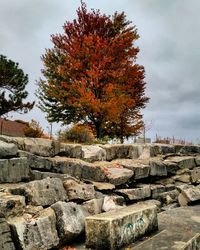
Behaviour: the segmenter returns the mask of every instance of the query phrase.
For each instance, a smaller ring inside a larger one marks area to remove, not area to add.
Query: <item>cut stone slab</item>
[[[175,208],[158,214],[159,232],[156,234],[147,238],[147,240],[139,241],[129,246],[128,249],[141,250],[167,249],[172,250],[188,250],[193,249],[197,250],[200,249],[200,236],[199,232],[200,224],[200,206],[185,207]]]
[[[170,154],[174,154],[175,153],[175,149],[174,145],[160,144],[154,144],[158,146],[159,150],[159,154],[165,155]]]
[[[29,180],[29,168],[27,160],[25,157],[19,157],[21,158],[4,159],[0,159],[0,183],[11,183],[18,182],[22,181]]]
[[[12,143],[8,143],[1,141],[0,142],[0,159],[6,158],[10,158],[16,156],[18,151],[18,147],[14,144]]]
[[[85,201],[90,200],[95,198],[95,193],[94,186],[90,184],[86,184],[77,180],[70,179],[63,181],[63,185],[66,191],[69,202],[70,201],[74,200],[79,201]]]
[[[103,249],[112,250],[119,249],[123,246],[127,245],[146,234],[158,229],[157,218],[156,207],[151,205],[136,204],[131,206],[108,212],[93,216],[86,217],[86,247],[94,249]]]
[[[48,206],[58,201],[63,201],[67,200],[66,192],[63,186],[63,184],[61,180],[57,178],[46,178],[46,179],[34,181],[30,182],[26,184],[22,184],[21,186],[14,188],[10,189],[12,194],[23,195],[26,197],[26,203],[37,206]]]
[[[153,184],[150,186],[151,190],[151,195],[152,199],[157,199],[162,192],[163,194],[166,190],[165,186],[163,185],[161,185],[157,184],[159,185]]]
[[[14,244],[12,240],[10,227],[5,218],[1,217],[3,216],[1,214],[0,221],[0,249],[3,250],[14,250],[16,249]]]
[[[59,240],[56,228],[56,217],[54,212],[52,208],[48,208],[43,210],[38,213],[37,217],[27,216],[28,219],[24,218],[26,216],[22,217],[18,217],[10,218],[8,221],[12,229],[13,235],[16,242],[15,243],[17,247],[17,249],[32,250],[32,249],[37,250],[45,250],[50,249],[57,246],[59,242]]]
[[[82,146],[78,144],[72,144],[60,143],[60,150],[59,155],[62,156],[73,158],[77,158],[81,159],[83,156]]]
[[[51,157],[57,155],[60,151],[60,143],[57,141],[47,139],[37,138],[25,138],[24,141],[24,150],[30,152],[30,153],[45,157]]]
[[[179,157],[177,156],[175,157],[170,157],[166,160],[165,161],[165,162],[170,161],[176,163],[180,169],[188,168],[189,169],[193,169],[195,166],[196,168],[195,157],[187,156],[183,156]]]
[[[150,186],[147,185],[147,186],[139,188],[125,189],[120,189],[116,190],[116,193],[121,195],[125,197],[127,199],[133,201],[141,200],[147,198],[151,196],[151,191]]]
[[[150,175],[153,176],[167,176],[167,170],[166,165],[162,162],[158,160],[150,160],[149,165],[150,163]]]
[[[10,216],[15,216],[22,215],[23,211],[24,213],[25,203],[25,198],[24,196],[14,195],[9,194],[11,193],[0,192],[0,213],[4,215],[6,218]]]
[[[159,148],[157,145],[145,144],[144,145],[140,145],[138,146],[139,152],[139,159],[148,159],[152,157],[154,157],[158,155],[160,153]]]
[[[97,198],[99,199],[94,199],[87,201],[82,204],[82,208],[83,206],[85,210],[86,209],[87,212],[91,215],[99,214],[103,212],[102,209],[103,204],[104,200],[104,198]]]
[[[89,215],[89,214],[83,207],[72,202],[67,202],[69,203],[59,201],[51,206],[54,211],[55,211],[56,217],[58,234],[60,239],[60,242],[64,243],[65,242],[69,242],[71,241],[82,233],[84,232],[85,226],[85,217]]]
[[[82,156],[83,160],[90,162],[99,161],[105,161],[106,159],[106,150],[97,145],[90,145],[86,146],[82,146]]]
[[[150,170],[149,161],[140,160],[126,159],[116,159],[118,160],[113,160],[112,163],[115,163],[120,165],[124,167],[125,168],[132,170],[134,173],[134,179],[136,180],[146,178],[149,176]]]
[[[103,191],[113,190],[115,189],[115,185],[114,185],[110,183],[102,182],[98,182],[86,180],[88,182],[92,184],[96,190]]]
[[[168,160],[164,160],[163,162],[166,166],[167,172],[168,174],[172,175],[176,174],[179,169],[178,165],[175,163]]]

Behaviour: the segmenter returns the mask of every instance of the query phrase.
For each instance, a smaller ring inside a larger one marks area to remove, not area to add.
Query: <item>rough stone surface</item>
[[[180,169],[187,168],[191,169],[195,167],[196,167],[195,158],[190,156],[183,156],[179,157],[178,156],[174,157],[170,157],[165,161],[170,161],[176,163]]]
[[[83,156],[82,146],[78,144],[71,144],[61,143],[60,146],[60,150],[59,155],[62,156],[73,158],[80,158],[80,160]]]
[[[183,186],[183,188],[181,188],[181,192],[178,197],[179,204],[182,206],[184,206],[188,204],[190,204],[200,200],[200,187],[198,186],[186,185],[188,186]]]
[[[127,207],[98,215],[92,216],[86,218],[86,247],[94,249],[105,249],[109,250],[120,249],[120,247],[127,245],[149,232],[156,230],[158,228],[157,219],[156,207],[151,205],[146,205],[138,204]]]
[[[87,179],[87,182],[91,183],[94,187],[96,190],[103,191],[113,190],[115,189],[115,185],[114,185],[110,183],[102,182],[88,181]]]
[[[63,181],[63,185],[65,189],[67,194],[68,200],[78,200],[85,201],[90,200],[95,198],[95,193],[94,186],[90,184],[84,184],[84,183],[77,180],[70,179]]]
[[[116,159],[118,159],[123,158],[121,159],[128,158],[133,158],[135,159],[139,157],[138,148],[138,146],[136,145],[126,145],[123,144],[119,145],[104,145],[100,146],[106,151],[106,160],[109,161]]]
[[[193,168],[195,169],[191,170],[191,182],[194,183],[199,184],[200,182],[200,167],[196,167],[198,168]]]
[[[94,199],[84,202],[82,206],[87,210],[90,215],[93,215],[102,213],[102,208],[104,200],[104,198],[97,198],[99,199]]]
[[[35,181],[30,182],[26,184],[22,184],[21,186],[11,189],[12,194],[24,195],[26,198],[26,202],[29,204],[37,206],[41,205],[42,206],[47,206],[52,204],[58,201],[63,201],[67,199],[66,192],[64,188],[61,180],[57,178],[46,178],[46,179]]]
[[[122,204],[119,205],[116,198],[112,196],[105,196],[104,199],[102,209],[105,213],[106,212],[113,210],[122,208]]]
[[[124,167],[125,168],[132,170],[134,173],[134,179],[136,180],[146,178],[149,176],[150,170],[150,166],[147,164],[150,162],[142,160],[123,159],[122,159],[118,159],[111,162],[118,164]]]
[[[141,200],[147,198],[151,196],[151,191],[149,186],[145,186],[145,187],[138,188],[124,189],[120,189],[116,190],[116,194],[117,193],[123,196],[129,200],[138,201],[136,200]]]
[[[9,223],[11,226],[14,235],[15,243],[17,247],[17,249],[32,250],[45,250],[50,249],[57,246],[59,242],[59,240],[56,229],[56,217],[54,211],[50,208],[48,208],[43,210],[38,213],[37,217],[33,217],[30,215],[26,217],[28,218],[22,217],[17,217],[11,218],[9,219]]]
[[[9,158],[17,155],[18,148],[15,144],[11,143],[7,143],[2,141],[0,141],[0,159],[5,158]]]
[[[90,214],[84,209],[84,208],[79,205],[75,204],[77,203],[69,202],[67,203],[59,201],[51,206],[54,211],[55,211],[56,217],[58,234],[61,242],[69,242],[73,239],[80,235],[80,234],[84,232],[85,226],[85,217]]]
[[[0,192],[0,213],[4,215],[6,217],[12,216],[16,216],[21,215],[24,211],[25,205],[25,198],[24,196],[14,195],[9,194],[11,193]]]
[[[178,202],[178,197],[179,193],[178,190],[175,189],[175,190],[170,191],[162,193],[158,196],[158,199],[165,204],[168,205],[172,203]]]
[[[167,170],[166,165],[161,162],[162,161],[156,160],[150,160],[149,165],[150,163],[150,175],[153,176],[167,176]]]
[[[151,195],[152,199],[157,199],[162,192],[163,194],[166,190],[165,186],[163,185],[156,184],[158,185],[154,184],[153,184],[150,186],[151,190]]]
[[[25,138],[24,141],[24,150],[29,152],[33,154],[40,155],[38,156],[50,157],[54,156],[58,154],[60,150],[60,145],[58,141],[48,140],[49,139],[35,138]]]
[[[106,150],[97,145],[90,145],[86,146],[82,146],[82,158],[86,161],[91,162],[98,161],[102,161],[106,160]]]
[[[0,183],[6,183],[6,182],[10,183],[23,181],[29,179],[29,168],[27,160],[24,156],[20,158],[4,159],[0,159]]]
[[[58,178],[62,180],[63,181],[70,179],[73,179],[73,177],[71,177],[71,176],[67,174],[63,174],[48,172],[43,172],[36,170],[31,170],[30,175],[32,180],[41,180],[49,177],[52,178]]]
[[[6,220],[6,219],[1,216],[0,219],[0,249],[3,250],[14,250],[16,249],[11,237],[11,233],[10,228]]]
[[[168,160],[165,161],[164,159],[163,163],[165,164],[167,171],[168,174],[172,175],[176,174],[176,173],[179,169],[179,168],[177,164]]]

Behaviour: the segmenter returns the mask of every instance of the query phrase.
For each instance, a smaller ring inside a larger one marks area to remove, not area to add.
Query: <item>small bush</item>
[[[73,127],[68,130],[64,131],[59,133],[59,139],[60,141],[64,141],[80,143],[93,143],[95,140],[95,138],[91,128],[89,126],[82,124],[75,124]]]
[[[39,122],[36,121],[32,119],[30,123],[28,123],[26,129],[25,127],[24,133],[26,137],[38,138],[42,137],[43,133],[43,130],[40,125]]]

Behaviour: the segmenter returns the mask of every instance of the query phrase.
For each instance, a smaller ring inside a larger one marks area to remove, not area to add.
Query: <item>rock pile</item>
[[[91,215],[104,217],[108,215],[100,213],[112,211],[115,213],[116,209],[127,209],[124,207],[134,204],[141,206],[156,206],[157,212],[171,209],[180,206],[195,204],[200,200],[200,147],[196,146],[168,145],[151,144],[147,145],[90,145],[66,144],[44,139],[22,138],[15,138],[0,136],[0,249],[47,249],[58,248],[71,242],[85,232],[85,218],[92,218]],[[87,231],[85,235],[89,235],[91,223],[87,222]],[[113,241],[113,246],[119,243]],[[91,240],[87,240],[89,246]]]

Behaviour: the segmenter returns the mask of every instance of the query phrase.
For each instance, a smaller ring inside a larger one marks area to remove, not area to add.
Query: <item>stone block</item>
[[[0,221],[0,249],[3,250],[16,250],[14,243],[12,240],[10,227],[5,218],[1,217],[3,216],[1,214]]]
[[[196,168],[195,157],[189,156],[184,156],[178,157],[180,156],[176,156],[174,157],[170,157],[165,161],[170,161],[176,163],[180,169],[188,168],[189,169],[193,169],[195,166]]]
[[[63,181],[70,179],[73,179],[73,177],[71,177],[71,176],[67,174],[63,174],[48,172],[43,172],[36,170],[31,170],[30,173],[31,180],[41,180],[49,177],[50,178],[58,178],[62,180]]]
[[[106,150],[97,145],[89,145],[85,146],[82,146],[82,156],[83,160],[90,162],[98,161],[102,161],[106,160]]]
[[[37,138],[25,138],[24,141],[24,150],[30,152],[30,153],[45,157],[51,157],[57,155],[60,151],[60,143],[57,141],[47,139]]]
[[[69,203],[59,201],[51,206],[54,211],[56,215],[57,227],[58,233],[60,240],[62,243],[71,241],[85,231],[85,217],[89,215],[89,214],[83,207],[72,202],[67,202]]]
[[[30,250],[44,250],[51,249],[57,246],[59,242],[59,240],[56,228],[56,217],[54,211],[50,207],[39,212],[36,217],[28,216],[27,215],[27,219],[26,219],[24,214],[24,217],[19,217],[9,218],[8,222],[11,226],[13,234],[13,238],[15,239],[15,243],[17,247],[17,249]]]
[[[86,247],[98,250],[99,249],[115,250],[127,245],[139,238],[152,231],[157,230],[158,226],[157,217],[156,207],[151,205],[138,204],[108,212],[93,216],[86,217]]]
[[[63,182],[63,185],[66,191],[69,202],[70,201],[74,200],[75,201],[85,201],[90,200],[95,198],[95,193],[94,186],[90,184],[86,184],[77,180],[69,179]]]
[[[165,186],[163,185],[153,184],[150,186],[151,190],[151,195],[152,199],[157,199],[162,192],[163,194],[166,190]]]
[[[26,197],[26,203],[31,205],[40,206],[48,206],[58,201],[63,201],[67,200],[66,192],[63,186],[63,184],[61,180],[57,178],[45,178],[47,179],[33,181],[26,184],[22,184],[21,186],[14,188],[11,189],[12,194],[23,195]]]
[[[163,164],[163,162],[156,160],[150,160],[149,165],[150,163],[150,175],[153,176],[167,176],[167,169],[165,164]]]
[[[192,204],[198,201],[200,201],[200,186],[199,186],[186,185],[181,187],[181,192],[178,197],[178,199],[180,206],[185,206],[189,204]]]
[[[72,144],[60,143],[60,150],[59,155],[62,156],[73,158],[77,158],[81,159],[83,156],[82,146],[78,144]]]
[[[169,175],[173,175],[176,174],[176,173],[179,169],[178,165],[176,163],[166,160],[163,161],[163,162],[166,166],[167,172]]]
[[[104,200],[104,198],[97,198],[99,199],[94,199],[84,202],[82,205],[90,215],[93,215],[102,213],[102,208]]]
[[[151,193],[150,186],[147,185],[147,186],[142,187],[138,188],[124,189],[120,189],[116,190],[116,193],[123,196],[127,199],[133,201],[141,200],[147,198],[151,196]]]
[[[10,158],[16,156],[18,151],[18,147],[14,144],[12,143],[8,143],[1,141],[0,142],[0,159],[6,158]]]
[[[6,218],[10,216],[15,216],[22,215],[22,214],[24,211],[26,205],[25,202],[25,198],[24,196],[14,195],[9,194],[11,193],[0,192],[0,213],[3,214]]]
[[[113,210],[122,208],[122,206],[123,204],[118,205],[120,204],[118,203],[116,198],[113,196],[105,196],[104,199],[102,209],[105,213],[106,212]]]
[[[27,160],[24,156],[20,158],[4,159],[0,159],[0,183],[11,183],[23,181],[29,179],[29,168]]]
[[[198,167],[194,168],[193,170],[191,170],[190,174],[191,172],[191,182],[194,183],[199,184],[200,182],[200,167]]]

